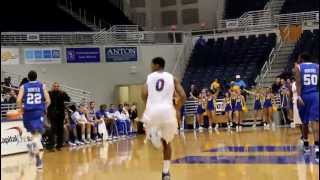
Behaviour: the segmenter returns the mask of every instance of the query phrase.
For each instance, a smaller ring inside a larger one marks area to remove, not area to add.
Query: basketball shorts
[[[42,111],[25,111],[23,114],[23,122],[24,126],[27,130],[27,132],[36,133],[34,132],[44,133],[45,130],[44,125],[44,112]]]
[[[242,104],[239,102],[238,101],[235,105],[233,110],[236,111],[242,111]]]
[[[303,94],[301,97],[304,103],[304,105],[303,106],[299,105],[298,106],[300,118],[301,118],[302,122],[306,124],[310,122],[311,121],[319,121],[319,92],[311,92],[313,93]]]
[[[214,105],[212,101],[209,101],[208,104],[208,110],[210,111],[214,111]]]
[[[227,104],[225,108],[225,112],[228,112],[233,111],[232,108],[233,107],[229,104]]]
[[[153,105],[152,108],[147,108],[144,113],[143,115],[142,122],[144,122],[146,131],[151,131],[151,129],[156,129],[154,130],[158,131],[159,136],[163,139],[168,143],[172,141],[177,132],[178,125],[176,117],[176,111],[174,107],[170,105],[160,104],[158,105]]]

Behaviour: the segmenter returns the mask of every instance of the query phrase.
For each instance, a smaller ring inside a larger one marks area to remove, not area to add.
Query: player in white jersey
[[[145,124],[146,131],[152,142],[156,147],[160,147],[162,142],[164,160],[163,165],[162,180],[170,180],[170,175],[169,171],[172,152],[170,143],[173,139],[177,131],[178,125],[176,114],[176,110],[180,110],[186,99],[186,95],[179,81],[175,79],[173,75],[165,71],[164,73],[165,61],[162,57],[158,57],[153,59],[151,65],[152,73],[148,75],[147,80],[142,92],[142,97],[146,104],[146,108],[142,120]],[[175,107],[173,101],[175,91],[180,100]]]
[[[300,125],[302,124],[299,113],[297,103],[298,96],[297,92],[296,83],[294,79],[293,82],[291,86],[292,86],[292,90],[293,98],[292,96],[293,104],[293,122],[296,127],[296,125]]]

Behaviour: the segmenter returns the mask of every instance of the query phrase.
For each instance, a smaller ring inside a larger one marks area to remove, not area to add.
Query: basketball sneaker
[[[162,180],[170,180],[170,173],[162,173]]]
[[[319,147],[316,147],[315,150],[315,157],[316,155],[315,159],[318,164],[319,162]]]
[[[156,129],[151,129],[149,134],[149,138],[151,142],[156,149],[160,149],[161,147],[161,137],[159,135],[158,131],[154,130]]]
[[[37,155],[36,158],[36,165],[37,169],[41,170],[43,168],[43,164],[42,160],[41,160],[39,155]]]
[[[303,152],[305,153],[309,153],[310,151],[309,142],[308,141],[304,141],[303,144]]]

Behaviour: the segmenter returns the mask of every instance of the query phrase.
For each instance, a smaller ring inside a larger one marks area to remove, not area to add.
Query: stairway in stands
[[[265,8],[266,9],[270,9],[273,15],[277,15],[280,14],[282,8],[285,2],[285,0],[270,0],[267,4]]]
[[[275,81],[276,77],[282,73],[285,69],[287,66],[289,57],[293,51],[295,46],[295,45],[294,41],[293,43],[287,43],[282,46],[277,54],[277,55],[274,61],[271,65],[271,71],[266,75],[265,79],[261,82],[261,86],[266,87],[271,87],[271,86]]]

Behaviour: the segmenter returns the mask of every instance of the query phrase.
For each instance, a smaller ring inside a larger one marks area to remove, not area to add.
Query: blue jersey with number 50
[[[304,63],[300,64],[301,82],[301,94],[307,94],[312,92],[316,92],[318,91],[318,87],[319,69],[319,64],[311,63]]]
[[[32,81],[23,85],[24,89],[23,101],[24,103],[24,111],[44,111],[45,109],[45,101],[43,88],[43,84],[37,81]]]

